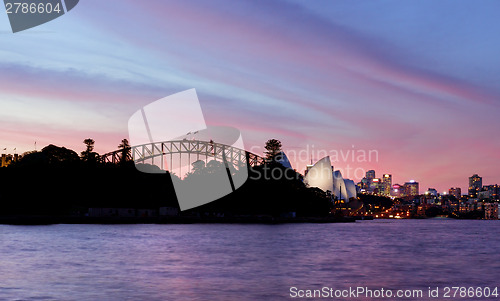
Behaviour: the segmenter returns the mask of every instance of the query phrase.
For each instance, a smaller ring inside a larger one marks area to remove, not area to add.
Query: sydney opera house
[[[327,156],[317,162],[313,165],[309,165],[303,181],[310,187],[315,187],[319,188],[325,192],[330,191],[330,193],[340,201],[347,203],[352,199],[357,197],[357,193],[355,184],[353,180],[345,179],[343,178],[341,173],[339,170],[335,171],[331,163],[329,156]],[[278,162],[288,168],[292,168],[290,163],[285,153],[281,152],[278,156]]]
[[[324,191],[329,191],[340,201],[347,203],[353,198],[356,198],[356,188],[354,180],[344,179],[340,171],[338,170],[334,170],[329,157],[327,156],[317,162],[313,165],[308,167],[308,169],[304,179],[305,183],[310,187],[317,187]]]

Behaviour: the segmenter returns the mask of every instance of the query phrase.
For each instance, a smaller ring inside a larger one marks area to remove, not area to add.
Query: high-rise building
[[[366,178],[370,181],[368,182],[372,182],[371,179],[372,181],[375,177],[375,171],[373,170],[368,170],[366,173]]]
[[[409,181],[411,182],[406,182],[404,185],[404,189],[406,197],[407,196],[415,196],[419,195],[419,183],[413,180]]]
[[[481,190],[482,186],[482,177],[480,177],[476,174],[472,175],[474,176],[469,177],[469,184],[468,191],[469,197],[474,198],[476,198],[479,191]]]
[[[381,188],[382,191],[380,193],[387,196],[391,195],[392,181],[392,175],[388,174],[384,174],[381,180],[382,181]]]
[[[370,185],[369,190],[370,191],[375,194],[380,194],[381,188],[381,182],[379,178],[373,178],[371,181]]]
[[[377,179],[375,179],[375,171],[373,170],[368,170],[366,173],[365,179],[364,177],[362,181],[362,182],[366,183],[366,190],[371,193],[378,193],[379,187],[378,188],[379,183]]]
[[[460,187],[456,187],[456,188],[453,187],[449,189],[449,195],[453,195],[458,201],[461,197],[461,189]]]
[[[369,189],[370,184],[369,180],[365,177],[361,180],[360,184],[361,182],[361,188],[367,190]]]

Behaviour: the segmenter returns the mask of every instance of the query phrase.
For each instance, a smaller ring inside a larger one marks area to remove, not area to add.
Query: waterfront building
[[[499,218],[498,202],[493,202],[495,203],[484,203],[484,205],[485,219],[489,219],[498,220]]]

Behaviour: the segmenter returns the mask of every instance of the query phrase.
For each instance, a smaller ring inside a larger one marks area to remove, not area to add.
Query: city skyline
[[[441,192],[456,186],[467,192],[467,178],[474,174],[482,175],[485,184],[500,183],[498,168],[500,142],[496,139],[498,127],[499,66],[493,64],[500,49],[500,41],[495,32],[500,23],[495,15],[500,3],[486,0],[479,6],[472,1],[366,2],[353,4],[345,1],[304,3],[293,1],[265,2],[242,2],[237,5],[225,1],[174,3],[125,1],[105,3],[87,0],[69,14],[26,32],[12,34],[6,14],[0,14],[0,35],[3,41],[0,56],[1,148],[16,149],[20,153],[47,145],[53,144],[81,151],[84,139],[90,137],[96,140],[96,152],[103,153],[115,150],[122,139],[127,137],[127,122],[132,113],[153,100],[190,88],[196,88],[209,123],[234,126],[241,130],[249,147],[256,145],[262,146],[267,139],[276,138],[282,141],[285,150],[299,150],[313,144],[319,149],[376,149],[380,155],[376,162],[359,163],[356,167],[393,175],[393,183],[403,183],[413,179],[419,182],[422,190],[432,186]],[[291,162],[301,172],[309,161]],[[337,162],[334,168],[345,168],[345,162]]]

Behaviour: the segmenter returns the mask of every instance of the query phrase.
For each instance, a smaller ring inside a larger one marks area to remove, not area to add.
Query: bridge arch
[[[221,161],[226,161],[234,166],[255,166],[265,164],[265,159],[260,156],[239,148],[211,141],[192,140],[183,139],[150,143],[130,147],[127,160],[132,160],[136,163],[150,163],[153,165],[159,165],[161,169],[168,170],[173,168],[173,156],[178,154],[182,161],[182,154],[187,154],[189,164],[192,164],[190,156],[196,156],[196,160],[212,158]],[[103,163],[120,163],[123,150],[117,150],[100,156]],[[169,169],[165,169],[165,162]],[[182,162],[178,163],[182,166]]]

